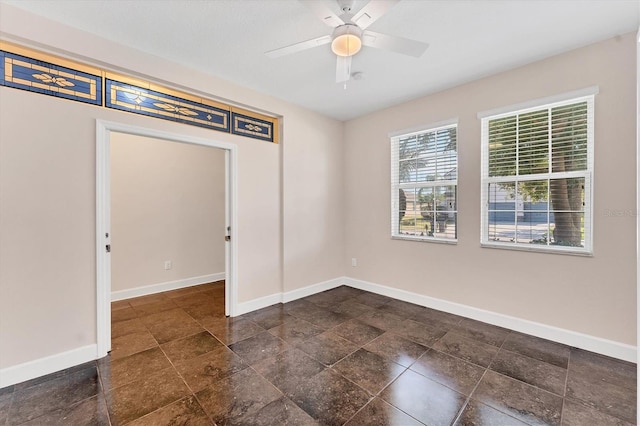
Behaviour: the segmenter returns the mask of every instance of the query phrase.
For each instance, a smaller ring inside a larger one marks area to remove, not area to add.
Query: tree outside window
[[[457,237],[457,125],[447,125],[401,135],[391,139],[392,155],[392,237],[423,240],[447,240],[454,241]]]
[[[593,165],[592,157],[593,143],[593,96],[483,119],[483,228],[482,243],[489,245],[516,246],[563,250],[591,251],[591,234],[590,223],[591,201],[590,187]]]

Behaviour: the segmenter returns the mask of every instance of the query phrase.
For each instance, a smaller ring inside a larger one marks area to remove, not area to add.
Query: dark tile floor
[[[223,316],[224,283],[218,282],[112,304],[113,350],[109,357],[0,390],[0,425],[234,425],[467,425],[554,425],[583,426],[630,425],[636,422],[636,365],[493,326],[348,287],[341,287],[283,305],[277,305],[230,320]]]

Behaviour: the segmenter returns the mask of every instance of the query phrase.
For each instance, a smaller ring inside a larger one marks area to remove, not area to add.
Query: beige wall
[[[343,199],[344,154],[342,126],[328,127],[323,125],[324,119],[310,114],[304,122],[297,122],[289,117],[285,117],[285,128],[296,133],[304,133],[310,122],[316,130],[306,134],[302,143],[285,145],[283,156],[285,166],[283,172],[284,196],[284,233],[283,238],[284,250],[284,291],[288,292],[303,287],[345,275],[344,263],[344,223],[345,215]],[[328,204],[321,200],[332,200]]]
[[[435,94],[348,122],[345,129],[346,151],[346,257],[344,261],[349,276],[445,300],[633,345],[636,341],[636,318],[635,219],[632,214],[615,217],[606,216],[606,210],[635,211],[636,202],[635,167],[635,88],[636,80],[635,37],[629,34]],[[480,121],[476,118],[479,112],[593,86],[601,88],[595,106],[594,257],[585,257],[480,248]],[[458,245],[390,240],[390,181],[389,170],[390,152],[388,132],[459,117],[458,145],[459,153]],[[347,266],[351,256],[358,259],[358,267]]]
[[[225,155],[224,150],[113,132],[110,137],[111,149],[111,291],[117,291],[225,272]],[[165,270],[164,261],[172,261],[172,269]]]
[[[115,70],[127,70],[179,88],[191,88],[206,96],[217,96],[285,116],[283,142],[278,145],[256,140],[2,87],[0,97],[0,369],[96,343],[95,178],[95,120],[100,119],[237,144],[238,150],[238,302],[243,302],[305,286],[344,275],[341,250],[344,245],[341,183],[342,179],[342,123],[316,114],[257,92],[49,21],[3,4],[0,16],[0,30],[7,39],[86,59]],[[302,248],[311,253],[323,253],[314,258],[297,256],[297,251]],[[300,167],[317,157],[323,160],[310,167]],[[309,224],[322,225],[308,233]]]

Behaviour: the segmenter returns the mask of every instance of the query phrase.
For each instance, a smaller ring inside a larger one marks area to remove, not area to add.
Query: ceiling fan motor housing
[[[349,34],[355,35],[359,38],[363,38],[362,37],[363,30],[359,28],[356,24],[350,23],[346,23],[335,28],[333,32],[332,37],[334,39],[342,35]]]

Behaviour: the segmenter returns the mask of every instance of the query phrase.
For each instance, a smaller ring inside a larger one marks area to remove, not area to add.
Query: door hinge
[[[230,235],[226,235],[225,237],[225,241],[227,241],[227,242],[231,240],[231,236]]]
[[[109,244],[107,244],[105,248],[107,253],[110,253],[111,251],[111,245]]]

